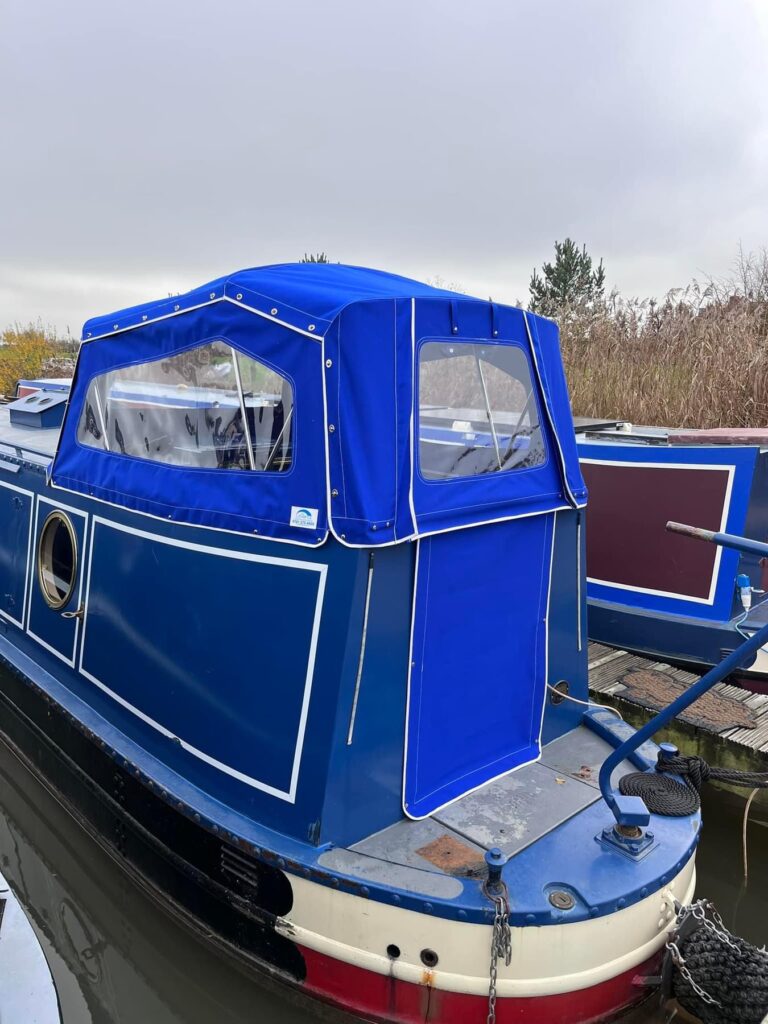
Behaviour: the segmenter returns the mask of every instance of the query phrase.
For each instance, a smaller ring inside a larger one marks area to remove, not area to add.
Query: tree
[[[330,261],[325,251],[317,253],[304,254],[303,258],[298,261],[301,263],[309,263],[328,264]]]
[[[531,311],[548,316],[555,316],[567,310],[577,308],[592,308],[603,299],[605,284],[605,272],[602,259],[593,270],[593,262],[584,245],[580,249],[572,239],[566,238],[562,243],[555,241],[555,262],[543,264],[540,275],[534,267],[529,286]]]

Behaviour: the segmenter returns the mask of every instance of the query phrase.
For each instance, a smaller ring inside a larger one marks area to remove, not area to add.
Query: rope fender
[[[673,995],[681,1007],[701,1020],[705,1024],[761,1024],[768,1013],[768,953],[729,932],[712,903],[706,900],[700,900],[690,906],[679,907],[675,930],[668,941],[663,973],[663,992],[665,996]]]
[[[660,760],[654,772],[636,772],[625,775],[618,781],[621,794],[641,797],[651,813],[667,816],[685,816],[693,813],[700,808],[700,789],[706,781],[717,780],[752,789],[759,788],[768,788],[768,773],[746,772],[710,766],[704,759],[696,755],[688,756],[677,755]]]

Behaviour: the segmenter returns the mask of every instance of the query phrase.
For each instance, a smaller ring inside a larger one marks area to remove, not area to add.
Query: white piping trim
[[[572,507],[577,508],[579,503],[571,490],[567,477],[567,465],[549,404],[547,393],[543,386],[543,380],[540,370],[526,310],[522,310],[531,356],[535,371],[543,406],[549,423],[550,430],[554,439],[558,454],[560,465],[563,487]]]
[[[174,317],[179,315],[215,304],[223,300],[218,299],[201,303],[181,309],[175,310],[170,313],[165,314],[122,327],[97,335],[88,335],[82,338],[82,343],[85,344],[108,337],[113,337],[120,334]]]
[[[294,803],[298,784],[299,771],[313,681],[318,639],[324,601],[325,587],[328,568],[326,564],[286,559],[189,543],[125,526],[93,515],[87,573],[87,582],[83,621],[83,641],[80,648],[79,673],[132,713],[163,735],[176,741],[189,753],[226,774],[246,784],[290,803]],[[289,790],[281,790],[245,774],[217,760],[181,738],[131,704],[108,687],[83,667],[85,652],[85,639],[88,616],[96,523],[108,528],[168,545],[205,554],[318,572],[318,589],[312,630],[310,640],[303,698],[298,727]]]
[[[158,316],[100,334],[87,336],[81,340],[85,344],[140,328],[224,301],[244,309],[269,321],[310,338],[315,341],[319,341],[322,336],[297,327],[287,322],[230,297],[225,294],[218,298],[183,308]],[[310,319],[309,313],[306,318]]]
[[[0,487],[26,495],[31,499],[28,531],[27,548],[24,566],[24,587],[21,614],[21,620],[16,619],[4,610],[0,608],[0,616],[23,630],[26,619],[26,614],[29,584],[29,566],[33,529],[33,523],[35,519],[35,492],[0,480]]]
[[[36,562],[33,547],[28,552],[28,569],[29,595],[26,618],[26,633],[31,638],[70,667],[74,669],[80,632],[80,618],[74,618],[74,629],[71,659],[32,630],[32,587],[35,576]],[[89,514],[81,509],[59,503],[37,494],[35,503],[34,526],[33,536],[38,539],[38,532],[41,504],[50,505],[53,509],[83,517],[82,549],[78,558],[78,577],[76,607],[80,608],[82,602],[84,573],[88,534],[88,524]],[[48,609],[49,614],[60,616],[64,609]]]
[[[49,489],[77,495],[91,502],[96,502],[129,514],[141,516],[157,521],[187,528],[205,530],[251,540],[285,544],[312,549],[320,548],[326,541],[330,531],[326,530],[319,541],[312,543],[291,539],[275,537],[260,533],[252,532],[244,532],[180,520],[170,520],[166,517],[125,506],[116,504],[93,495],[73,490],[51,481]]]
[[[411,820],[421,820],[410,813],[406,805],[406,786],[409,746],[409,727],[413,670],[415,666],[413,658],[415,629],[416,602],[418,590],[421,540],[417,538],[416,545],[410,630],[408,662],[404,732],[403,766],[402,781],[402,794],[401,803],[404,814]]]
[[[328,434],[328,407],[326,377],[326,358],[325,335],[321,339],[321,375],[323,410],[323,434],[325,462],[326,504],[328,530],[333,538],[343,545],[347,543],[336,532],[333,522],[330,471],[330,456]],[[370,547],[370,545],[355,545],[359,547]]]
[[[415,508],[414,495],[414,466],[416,455],[415,420],[415,411],[416,405],[419,400],[416,388],[416,333],[415,314],[415,299],[411,298],[411,382],[412,386],[411,405],[409,424],[409,455],[410,467],[408,501],[413,525],[413,534],[418,535],[418,525]]]
[[[686,470],[712,470],[727,473],[728,477],[723,502],[719,532],[726,532],[729,514],[736,468],[733,464],[704,464],[668,463],[645,461],[640,462],[625,460],[605,460],[589,458],[580,458],[580,462],[603,466],[614,466],[619,467]],[[645,594],[712,606],[715,600],[723,548],[717,544],[713,565],[708,596],[703,598],[686,594],[624,584],[588,576],[587,581],[607,588]]]
[[[562,511],[577,511],[569,504],[563,504],[552,508],[511,515],[465,524],[461,524],[423,532],[388,542],[351,543],[340,537],[331,529],[332,536],[346,547],[354,549],[383,548],[467,529],[507,522],[543,515],[549,515]],[[578,504],[578,509],[586,508],[586,503]]]
[[[222,300],[244,309],[271,322],[303,335],[317,342],[324,340],[324,335],[317,334],[297,327],[287,322],[269,314],[263,312],[254,307],[250,306],[243,302],[224,295]]]

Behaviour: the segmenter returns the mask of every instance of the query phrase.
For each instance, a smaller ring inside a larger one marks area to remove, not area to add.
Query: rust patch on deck
[[[440,870],[452,875],[468,875],[473,876],[482,874],[484,869],[484,862],[477,850],[447,834],[444,834],[431,842],[415,851],[419,855],[431,863]]]
[[[682,721],[710,731],[719,732],[732,728],[756,728],[757,720],[753,711],[737,700],[710,691],[698,699],[678,717]],[[687,686],[675,679],[669,674],[660,670],[643,669],[631,671],[619,679],[626,689],[616,696],[652,710],[661,710],[687,690]]]

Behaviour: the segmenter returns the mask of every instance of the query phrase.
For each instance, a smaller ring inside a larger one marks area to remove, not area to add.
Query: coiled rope
[[[739,771],[732,769],[712,767],[702,757],[677,755],[660,759],[655,772],[636,772],[625,775],[618,781],[621,794],[641,797],[650,812],[666,816],[684,816],[695,812],[700,806],[700,791],[703,784],[712,779],[751,789],[768,788],[768,773]],[[669,776],[679,776],[680,780]]]

